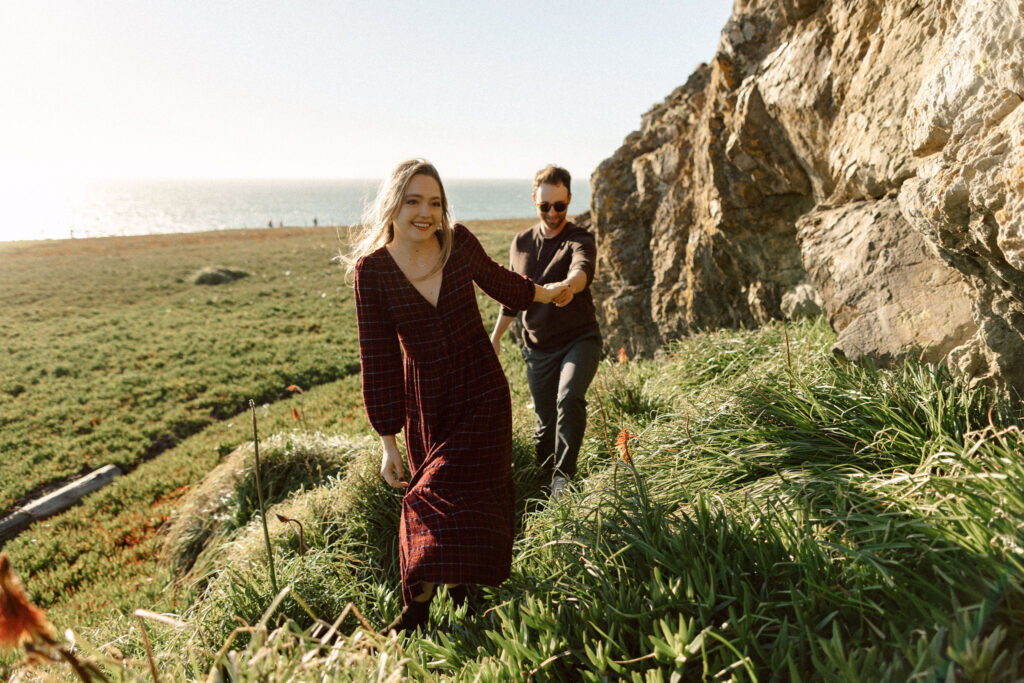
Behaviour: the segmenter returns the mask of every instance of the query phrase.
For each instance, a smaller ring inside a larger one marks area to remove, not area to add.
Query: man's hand
[[[569,304],[572,300],[574,296],[574,292],[571,284],[567,281],[560,283],[566,285],[565,291],[554,299],[552,302],[555,306],[560,308]]]
[[[577,269],[573,269],[565,280],[558,284],[563,285],[567,288],[551,301],[559,308],[564,307],[572,301],[576,293],[583,291],[587,287],[588,279],[586,274],[583,270]]]
[[[496,355],[500,358],[501,338],[500,336],[492,336],[491,341],[492,346]]]

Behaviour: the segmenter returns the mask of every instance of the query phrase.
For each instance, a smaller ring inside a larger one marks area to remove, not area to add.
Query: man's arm
[[[510,316],[500,313],[491,336],[491,342],[496,354],[500,356],[500,342],[501,338],[510,325],[515,320],[515,316]]]

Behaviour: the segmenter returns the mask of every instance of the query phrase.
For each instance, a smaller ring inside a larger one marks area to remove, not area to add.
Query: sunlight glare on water
[[[71,214],[74,207],[82,204],[86,199],[87,191],[83,183],[68,176],[54,175],[44,177],[28,174],[24,175],[2,174],[0,181],[0,241],[19,240],[60,239],[73,236],[68,227],[72,221]]]
[[[0,174],[0,206],[5,211],[0,226],[0,241],[179,233],[242,228],[323,226],[356,224],[377,191],[377,180],[84,180],[69,176]],[[507,180],[451,180],[444,182],[456,220],[523,218],[536,215],[530,194],[533,186],[530,178]],[[589,188],[586,179],[574,182],[571,215],[589,209]]]

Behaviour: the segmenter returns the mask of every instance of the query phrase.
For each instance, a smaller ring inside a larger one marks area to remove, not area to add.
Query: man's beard
[[[565,219],[565,214],[557,216],[559,217],[552,219],[545,216],[543,220],[546,226],[550,229],[554,230],[561,226]]]

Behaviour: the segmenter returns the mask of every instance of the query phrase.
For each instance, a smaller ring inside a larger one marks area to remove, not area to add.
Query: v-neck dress
[[[400,528],[400,556],[404,602],[421,593],[422,582],[498,585],[510,575],[514,520],[511,463],[511,403],[508,385],[479,313],[473,283],[498,302],[512,309],[525,310],[534,299],[534,283],[491,260],[471,231],[455,223],[452,255],[444,268],[436,307],[430,304],[401,271],[385,247],[358,260],[355,270],[355,293],[364,404],[372,426],[381,435],[397,434],[404,427],[411,480],[403,498]]]

